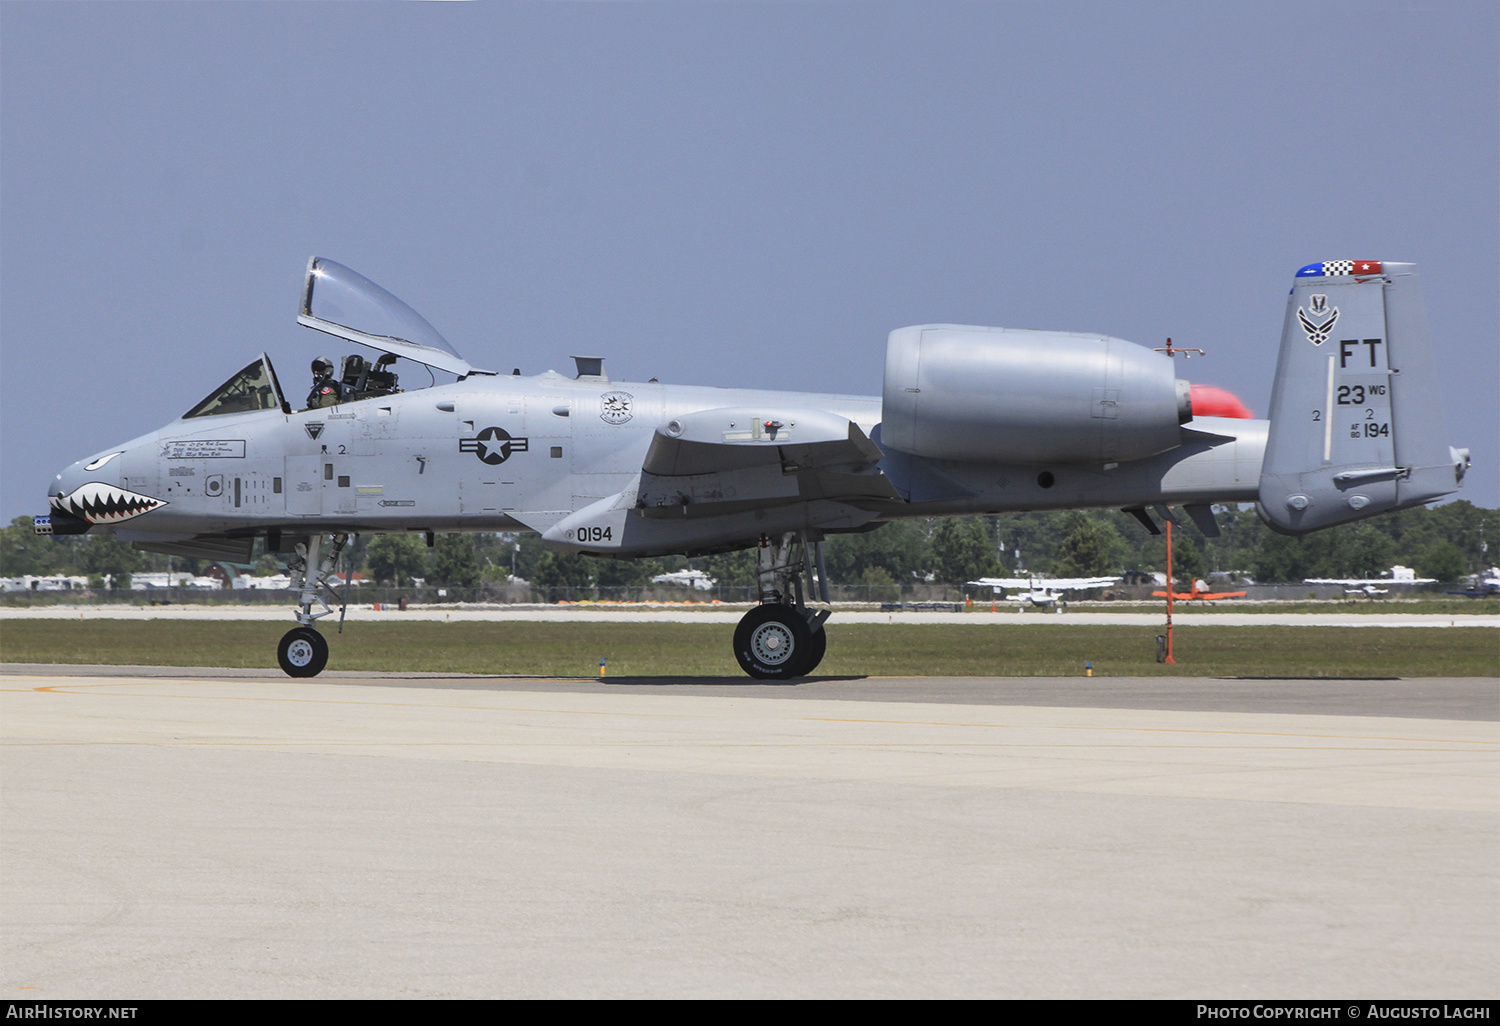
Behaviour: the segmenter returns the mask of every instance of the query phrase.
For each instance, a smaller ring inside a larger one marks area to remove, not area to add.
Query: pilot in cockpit
[[[334,405],[343,400],[343,385],[334,375],[334,363],[326,357],[321,356],[312,361],[311,369],[314,379],[313,385],[307,400],[307,408],[311,409]]]
[[[372,367],[361,355],[352,354],[343,358],[342,371],[336,375],[333,362],[329,358],[320,356],[312,362],[313,386],[307,400],[307,408],[313,409],[401,392],[396,374],[390,369],[398,358],[392,354],[383,354]]]

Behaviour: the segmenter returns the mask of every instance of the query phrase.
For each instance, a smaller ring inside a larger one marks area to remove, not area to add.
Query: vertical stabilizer
[[[1296,534],[1428,502],[1457,490],[1467,464],[1467,451],[1449,448],[1415,264],[1344,260],[1313,264],[1298,270],[1287,308],[1271,403],[1269,436],[1259,484],[1259,513],[1267,523],[1281,532]]]

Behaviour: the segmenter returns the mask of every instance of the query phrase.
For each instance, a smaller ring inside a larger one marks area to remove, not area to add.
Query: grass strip
[[[1179,626],[1175,632],[1176,665],[1156,663],[1156,628],[1120,626],[842,624],[830,623],[828,651],[817,676],[1080,676],[1091,660],[1095,676],[1396,677],[1429,676],[1500,676],[1500,633],[1484,628],[1233,627]],[[330,669],[554,676],[598,676],[601,656],[611,676],[742,676],[730,650],[732,629],[729,625],[666,623],[415,622],[353,625],[342,635],[329,631]],[[280,623],[92,620],[80,621],[7,621],[0,628],[0,662],[275,668],[275,645],[288,626]]]

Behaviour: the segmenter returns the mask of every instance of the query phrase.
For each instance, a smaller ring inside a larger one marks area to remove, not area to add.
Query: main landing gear
[[[745,673],[757,679],[784,680],[809,675],[820,663],[826,651],[827,637],[823,626],[830,614],[829,609],[809,610],[804,602],[802,578],[805,573],[811,585],[814,562],[817,569],[816,578],[823,605],[829,602],[820,542],[809,542],[805,535],[786,533],[775,545],[764,535],[760,538],[758,577],[761,604],[749,611],[740,621],[734,634],[734,653]]]
[[[314,535],[295,546],[296,557],[288,563],[294,587],[301,589],[299,609],[296,615],[299,625],[283,636],[277,647],[278,662],[284,672],[293,677],[313,677],[326,667],[329,651],[328,643],[315,628],[315,621],[334,612],[318,591],[325,589],[339,605],[339,629],[341,633],[352,574],[346,571],[343,596],[339,595],[328,582],[349,539],[348,534],[334,534],[330,551],[320,558],[321,535]],[[312,612],[314,602],[323,607],[321,612]]]

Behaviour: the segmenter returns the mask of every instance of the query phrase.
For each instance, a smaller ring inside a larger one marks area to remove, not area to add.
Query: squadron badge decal
[[[610,424],[623,424],[629,421],[633,415],[633,395],[622,391],[614,391],[601,395],[601,419]]]
[[[459,439],[459,451],[464,452],[474,452],[483,463],[494,466],[503,463],[514,453],[529,451],[529,438],[514,438],[502,428],[491,426],[479,431],[475,438]]]
[[[1310,342],[1315,346],[1320,346],[1327,340],[1340,315],[1337,306],[1329,312],[1326,295],[1316,294],[1310,297],[1310,314],[1299,307],[1297,312],[1299,321]]]

